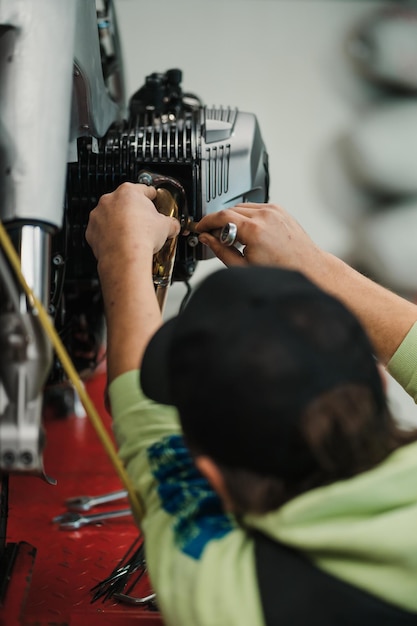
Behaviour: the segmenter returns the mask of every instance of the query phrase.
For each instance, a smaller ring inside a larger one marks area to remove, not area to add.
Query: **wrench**
[[[59,524],[60,529],[65,530],[76,530],[85,525],[92,524],[109,519],[131,515],[132,513],[131,509],[127,508],[99,513],[84,515],[80,513],[69,511],[63,514],[56,516],[52,521]]]
[[[66,506],[69,511],[87,511],[96,506],[102,504],[107,503],[126,498],[127,494],[127,490],[118,490],[120,491],[111,492],[106,494],[94,496],[86,496],[88,495],[74,497],[70,498],[65,501]]]

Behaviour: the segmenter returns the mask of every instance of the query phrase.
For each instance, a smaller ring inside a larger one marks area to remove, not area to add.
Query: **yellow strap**
[[[72,382],[104,448],[108,455],[128,494],[133,515],[138,522],[144,517],[144,507],[133,487],[111,439],[100,417],[79,376],[46,311],[27,283],[22,272],[19,258],[6,230],[0,220],[0,243],[26,295],[33,310],[38,315],[39,320],[57,355],[61,362],[68,379]]]

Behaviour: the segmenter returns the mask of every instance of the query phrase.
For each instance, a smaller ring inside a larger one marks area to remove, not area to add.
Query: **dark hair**
[[[265,513],[277,508],[298,495],[312,489],[346,479],[373,468],[389,456],[391,452],[402,446],[417,440],[417,430],[404,430],[400,428],[391,414],[387,405],[377,412],[371,391],[365,385],[349,384],[325,392],[311,402],[303,412],[300,423],[301,433],[317,463],[317,469],[308,476],[299,480],[293,480],[276,476],[265,475],[243,468],[229,467],[223,463],[219,463],[228,492],[236,507],[236,513]]]

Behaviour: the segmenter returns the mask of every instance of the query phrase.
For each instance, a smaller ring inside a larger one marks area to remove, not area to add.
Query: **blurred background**
[[[290,212],[320,246],[342,258],[379,282],[411,299],[417,295],[417,247],[414,242],[417,229],[417,3],[396,1],[339,0],[115,0],[124,58],[128,97],[141,85],[148,74],[179,68],[183,73],[183,89],[196,94],[209,106],[229,106],[256,113],[269,154],[271,179],[270,200]],[[392,408],[403,423],[417,424],[417,410],[413,401],[388,377]],[[184,285],[176,284],[170,289],[165,317],[175,314],[185,293]],[[216,260],[200,262],[191,285],[221,265]]]

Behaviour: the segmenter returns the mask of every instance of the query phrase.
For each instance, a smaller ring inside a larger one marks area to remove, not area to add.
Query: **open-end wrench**
[[[107,503],[126,498],[128,494],[126,490],[118,490],[120,491],[111,492],[106,494],[91,496],[86,495],[69,498],[64,502],[69,511],[87,511],[96,506]]]
[[[84,515],[80,513],[67,511],[67,512],[55,517],[52,521],[59,524],[60,529],[65,530],[76,530],[85,525],[92,524],[106,520],[125,516],[132,515],[131,508],[121,509],[99,513]]]

